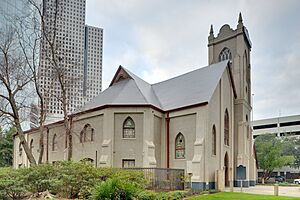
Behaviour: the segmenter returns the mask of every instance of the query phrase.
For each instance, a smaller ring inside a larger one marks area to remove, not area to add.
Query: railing
[[[144,172],[145,177],[148,181],[147,188],[149,189],[165,191],[172,190],[183,190],[184,188],[184,169],[180,169],[162,168],[125,168],[128,170],[139,170]]]

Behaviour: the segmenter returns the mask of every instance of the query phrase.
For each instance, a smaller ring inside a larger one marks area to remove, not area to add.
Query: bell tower
[[[252,45],[249,36],[247,28],[244,26],[241,13],[239,14],[238,23],[236,29],[232,29],[228,24],[223,25],[215,38],[213,27],[211,24],[208,40],[208,65],[225,60],[230,60],[232,73],[237,94],[237,97],[234,101],[234,124],[232,128],[234,129],[234,134],[232,142],[234,146],[234,159],[233,157],[234,166],[233,173],[234,171],[235,186],[239,186],[240,182],[236,180],[237,167],[241,165],[246,167],[246,181],[242,182],[244,186],[253,185],[253,182],[256,178],[254,167],[255,163],[253,151],[252,137],[250,127],[250,114],[252,109],[251,104],[251,73],[250,54]]]

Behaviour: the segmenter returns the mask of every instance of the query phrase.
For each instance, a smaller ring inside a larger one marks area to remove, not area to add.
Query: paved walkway
[[[274,186],[266,186],[258,185],[258,186],[246,188],[243,188],[243,192],[247,193],[256,194],[274,195]],[[300,197],[300,187],[293,187],[283,186],[279,186],[279,196],[285,196],[296,197]],[[234,192],[239,192],[242,190],[239,188],[235,187],[234,190]],[[226,191],[230,191],[230,188],[226,188]]]

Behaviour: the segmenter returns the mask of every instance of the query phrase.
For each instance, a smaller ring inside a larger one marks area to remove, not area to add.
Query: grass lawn
[[[298,199],[299,200],[300,198],[294,197],[286,197],[276,196],[264,195],[260,195],[241,193],[237,193],[225,192],[221,192],[223,193],[219,193],[207,195],[199,195],[201,196],[191,198],[190,200],[294,200]]]

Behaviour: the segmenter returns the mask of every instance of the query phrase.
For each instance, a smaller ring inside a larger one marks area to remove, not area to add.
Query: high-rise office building
[[[58,65],[64,76],[64,83],[67,90],[68,112],[73,112],[79,109],[82,105],[96,96],[101,92],[102,70],[103,29],[85,25],[86,5],[86,0],[43,0],[43,13],[45,17],[45,30],[49,36],[56,34],[56,40],[55,47],[58,54]],[[62,118],[63,114],[61,99],[62,95],[59,83],[59,79],[53,67],[53,61],[48,57],[52,55],[49,43],[44,38],[41,44],[40,61],[40,84],[46,93],[51,94],[48,98],[48,121],[54,121]]]
[[[24,0],[0,0],[0,32],[4,33],[6,31],[14,24],[14,19],[23,15],[24,15],[26,10],[25,7],[27,5]]]

